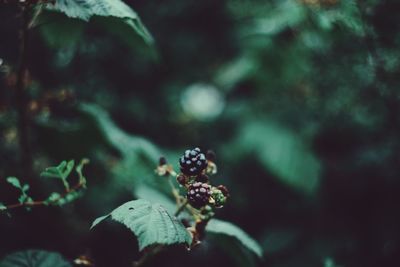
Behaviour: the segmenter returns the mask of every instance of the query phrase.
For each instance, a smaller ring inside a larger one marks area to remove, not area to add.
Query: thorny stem
[[[27,59],[27,54],[29,26],[29,12],[28,7],[21,3],[20,31],[19,34],[19,57],[17,69],[16,94],[16,101],[18,117],[18,136],[20,149],[21,165],[25,175],[29,178],[32,174],[32,155],[29,137],[29,133],[30,131],[28,113],[27,109],[28,99],[26,92]]]

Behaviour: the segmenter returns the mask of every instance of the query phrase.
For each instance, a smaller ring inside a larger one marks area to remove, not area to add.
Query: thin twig
[[[28,202],[19,203],[7,205],[5,207],[7,208],[0,210],[0,212],[6,212],[12,209],[23,207],[43,206],[51,204],[57,204],[60,200],[64,198],[69,194],[77,191],[82,188],[85,188],[85,183],[81,181],[79,183],[67,190],[63,193],[58,196],[58,197],[51,200],[32,201]]]

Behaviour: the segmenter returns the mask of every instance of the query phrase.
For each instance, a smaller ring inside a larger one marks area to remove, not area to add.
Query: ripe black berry
[[[191,206],[198,209],[208,204],[210,197],[212,193],[211,190],[211,186],[205,183],[197,182],[193,184],[188,188],[187,197],[188,201]]]
[[[201,173],[207,166],[207,160],[205,156],[198,147],[194,149],[190,150],[186,150],[184,154],[180,159],[179,162],[181,167],[181,171],[185,174],[191,176],[197,175]]]

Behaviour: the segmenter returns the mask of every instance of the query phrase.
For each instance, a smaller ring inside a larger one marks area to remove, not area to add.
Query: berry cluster
[[[186,150],[179,160],[180,168],[182,173],[177,176],[178,183],[186,188],[187,192],[186,196],[189,203],[194,209],[201,209],[210,205],[217,208],[222,207],[225,203],[228,196],[228,192],[224,186],[225,190],[219,190],[221,186],[217,187],[211,186],[208,175],[215,174],[217,170],[215,162],[215,152],[209,151],[205,154],[197,147],[191,150]]]
[[[180,169],[181,173],[176,174],[171,164],[168,164],[164,157],[160,158],[159,164],[155,172],[160,176],[168,177],[175,176],[177,181],[186,191],[185,196],[181,195],[178,189],[171,184],[173,193],[179,206],[177,213],[178,214],[186,207],[189,212],[193,217],[194,226],[190,226],[190,221],[186,218],[182,218],[182,222],[191,234],[193,238],[192,247],[199,243],[204,236],[206,226],[208,222],[215,214],[214,212],[216,208],[222,208],[226,202],[229,195],[227,188],[223,185],[215,186],[211,185],[209,176],[217,173],[217,167],[215,163],[215,152],[209,151],[205,154],[197,147],[193,149],[186,150],[179,160]]]
[[[190,206],[201,211],[202,216],[205,211],[207,215],[202,217],[211,217],[207,216],[214,213],[208,210],[211,208],[221,208],[225,203],[229,195],[228,191],[225,186],[221,185],[217,187],[210,185],[209,175],[216,174],[217,170],[216,164],[214,162],[216,157],[214,152],[209,151],[205,154],[197,147],[193,149],[186,150],[179,160],[179,162],[181,173],[177,174],[175,172],[172,165],[168,164],[166,159],[163,157],[160,158],[159,164],[155,172],[160,176],[170,177],[170,175],[175,176],[178,183],[187,190],[186,198]]]

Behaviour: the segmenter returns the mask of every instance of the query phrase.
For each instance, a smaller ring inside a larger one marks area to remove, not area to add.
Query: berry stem
[[[5,212],[7,212],[12,209],[23,207],[45,206],[52,204],[54,205],[58,203],[58,202],[69,194],[73,192],[79,191],[81,189],[86,187],[86,186],[85,182],[81,181],[80,182],[71,188],[70,188],[61,194],[56,198],[49,201],[50,200],[32,201],[27,202],[12,204],[4,206],[7,208],[0,210],[0,213]]]
[[[188,200],[185,200],[185,201],[177,210],[174,215],[177,216],[185,209],[188,203]]]
[[[168,177],[168,182],[170,186],[171,190],[172,193],[176,201],[177,205],[180,205],[182,202],[182,198],[179,193],[179,191],[175,186],[172,181],[170,177]]]

